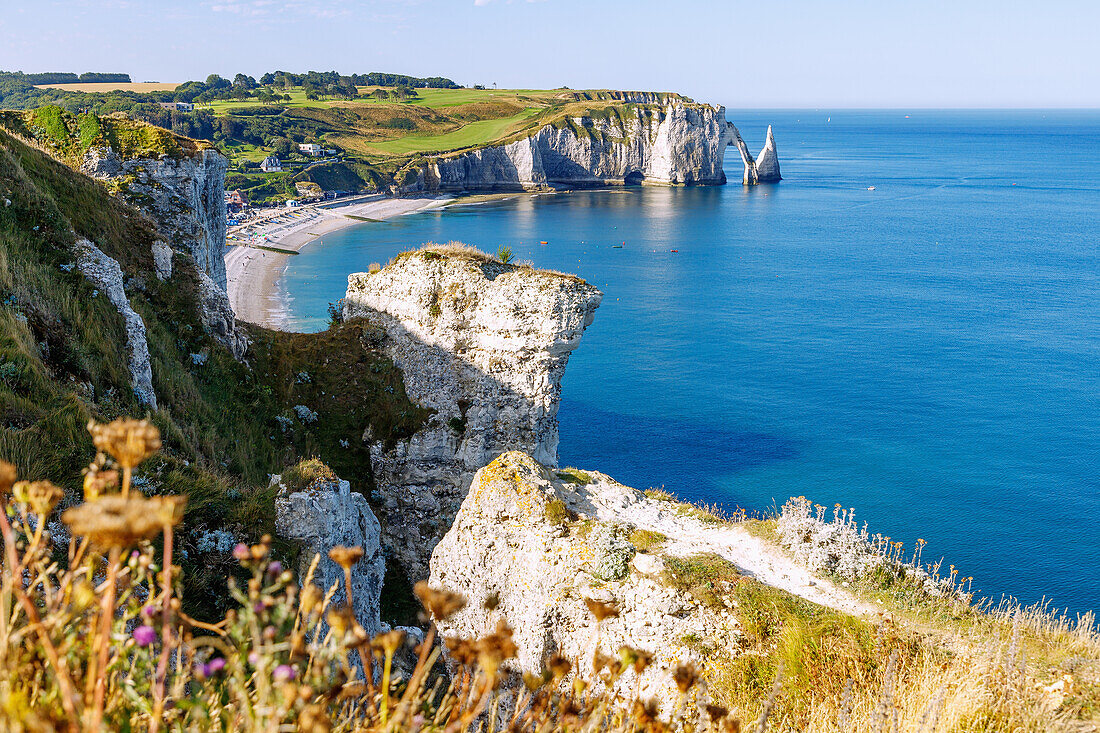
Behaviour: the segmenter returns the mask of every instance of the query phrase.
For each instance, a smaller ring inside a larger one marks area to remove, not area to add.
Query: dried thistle
[[[147,420],[119,419],[106,424],[97,423],[93,421],[89,422],[88,429],[91,434],[93,443],[97,450],[110,454],[122,468],[132,469],[161,448],[160,431]]]
[[[332,548],[328,554],[329,558],[345,570],[349,570],[353,566],[363,557],[364,551],[362,547],[347,547],[340,545]]]
[[[619,611],[615,605],[595,600],[590,598],[586,598],[585,602],[588,609],[596,619],[598,623],[606,619],[618,617]]]
[[[461,595],[442,590],[432,589],[426,581],[419,581],[414,588],[414,593],[420,601],[423,606],[437,622],[448,618],[463,609],[466,605],[466,600]]]
[[[92,543],[101,548],[120,548],[132,546],[142,540],[154,537],[161,531],[163,524],[159,521],[163,512],[160,503],[141,497],[124,497],[115,495],[103,497],[97,500],[66,510],[62,516],[62,521],[67,524],[75,535],[88,537]]]

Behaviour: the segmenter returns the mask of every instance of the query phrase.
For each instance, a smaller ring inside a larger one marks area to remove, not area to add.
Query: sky
[[[524,88],[607,88],[679,91],[697,100],[736,108],[1100,107],[1100,3],[1095,0],[854,0],[254,0],[0,0],[0,69],[27,71],[123,71],[138,81],[174,82],[242,72],[257,77],[268,70],[336,70],[344,73],[387,72],[448,77],[461,84]]]

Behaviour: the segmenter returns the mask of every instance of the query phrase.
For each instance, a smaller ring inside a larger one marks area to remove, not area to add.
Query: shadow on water
[[[802,451],[796,440],[783,436],[728,427],[716,427],[681,419],[621,414],[600,409],[576,400],[563,397],[559,414],[568,418],[561,421],[559,431],[559,456],[583,469],[596,469],[627,485],[640,489],[661,486],[687,500],[713,503],[718,497],[735,499],[721,482],[721,478],[774,463],[797,459]],[[631,435],[629,442],[618,440],[622,435]]]

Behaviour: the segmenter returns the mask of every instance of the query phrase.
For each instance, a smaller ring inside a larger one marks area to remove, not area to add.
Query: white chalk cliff
[[[600,290],[578,278],[499,262],[478,253],[430,248],[403,255],[380,272],[351,274],[345,302],[344,318],[367,318],[385,328],[384,350],[403,372],[405,389],[411,400],[435,411],[425,426],[409,440],[390,447],[363,436],[371,445],[372,469],[379,494],[386,542],[414,579],[425,577],[431,549],[449,528],[475,472],[506,450],[521,449],[548,465],[556,464],[558,437],[557,413],[564,368],[601,300]]]
[[[162,155],[157,158],[123,159],[110,148],[93,147],[85,153],[81,171],[95,178],[117,185],[122,196],[151,217],[162,240],[154,249],[154,255],[163,266],[166,254],[157,247],[166,243],[173,251],[193,259],[199,278],[201,309],[200,316],[205,328],[239,359],[247,349],[247,338],[237,329],[236,320],[226,294],[226,270],[225,266],[226,222],[224,199],[224,183],[229,161],[215,150],[205,149],[177,157]],[[170,277],[171,267],[169,258],[166,271]]]
[[[630,671],[619,682],[619,691],[631,697],[637,684],[642,699],[657,697],[666,707],[679,699],[672,675],[678,665],[690,662],[703,665],[740,654],[743,642],[735,584],[759,581],[849,613],[874,612],[830,581],[817,577],[779,550],[734,524],[707,523],[682,511],[677,503],[649,497],[598,472],[556,473],[521,452],[502,455],[477,473],[451,529],[436,547],[430,562],[430,585],[466,596],[466,607],[441,625],[442,635],[476,639],[493,630],[500,618],[512,625],[518,653],[511,670],[539,675],[546,657],[557,652],[578,665],[581,678],[591,678],[594,651],[616,658],[623,645],[653,654],[653,664],[638,677]],[[705,595],[697,596],[677,583],[673,558],[689,558],[703,552],[730,564],[729,579],[716,581]],[[646,530],[664,541],[640,553],[629,540],[634,530]],[[604,621],[599,632],[587,601],[613,605],[619,614]]]
[[[744,184],[753,184],[780,180],[774,141],[769,127],[768,142],[758,159],[753,159],[735,127],[725,119],[725,107],[695,104],[676,97],[661,104],[647,102],[598,117],[576,117],[542,127],[529,136],[504,144],[426,159],[413,169],[416,179],[403,187],[402,191],[515,190],[566,186],[570,187],[632,184],[659,185],[720,185],[726,182],[723,164],[726,146],[737,145],[745,162]]]

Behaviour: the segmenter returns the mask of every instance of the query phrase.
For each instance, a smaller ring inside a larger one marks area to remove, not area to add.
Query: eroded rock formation
[[[146,325],[131,305],[125,292],[123,272],[118,262],[107,255],[87,239],[78,239],[74,245],[77,266],[83,275],[99,289],[117,309],[125,324],[128,355],[128,363],[133,391],[140,402],[154,410],[158,408],[152,381],[151,360],[146,337]]]
[[[726,180],[722,165],[728,140],[724,108],[676,101],[663,106],[625,107],[620,113],[601,118],[585,117],[571,118],[560,124],[548,125],[522,140],[435,159],[424,165],[410,190],[512,190],[554,186],[588,186],[634,183],[666,185],[723,184]]]
[[[334,597],[335,607],[346,604],[343,569],[327,556],[335,546],[362,547],[364,555],[352,568],[352,600],[356,618],[371,636],[382,631],[379,614],[381,590],[385,567],[381,544],[380,526],[365,497],[350,491],[349,481],[317,479],[302,491],[289,492],[283,485],[275,501],[277,531],[282,537],[302,542],[298,568],[293,569],[303,583],[315,555],[321,555],[312,581],[325,592],[337,582],[339,587]]]
[[[575,349],[603,296],[597,288],[575,277],[502,263],[474,251],[454,248],[423,249],[403,256],[379,272],[350,275],[344,314],[346,318],[369,318],[386,329],[385,350],[403,372],[406,392],[413,401],[436,412],[413,438],[388,449],[370,436],[373,474],[379,489],[387,542],[413,579],[426,577],[430,551],[450,526],[475,471],[508,449],[524,450],[550,466],[557,462],[559,387],[570,353]]]
[[[772,127],[768,127],[765,144],[759,155],[754,159],[751,154],[739,131],[732,123],[728,123],[728,133],[729,145],[737,147],[744,164],[743,185],[755,185],[761,183],[778,182],[781,178],[778,157]]]
[[[590,680],[595,650],[615,659],[624,645],[653,654],[653,663],[638,677],[632,669],[616,685],[624,697],[658,698],[667,711],[680,698],[672,676],[677,666],[688,663],[705,664],[704,654],[736,654],[742,632],[733,611],[720,605],[708,606],[669,582],[664,560],[658,555],[637,553],[626,538],[632,527],[599,519],[593,497],[616,503],[645,502],[640,494],[601,475],[593,475],[591,485],[578,485],[570,475],[557,475],[525,454],[514,452],[504,454],[477,473],[452,528],[436,548],[431,559],[431,585],[467,596],[467,606],[440,626],[444,637],[476,638],[491,632],[502,618],[514,629],[518,655],[510,671],[539,675],[548,656],[557,652],[575,664],[574,672]],[[599,631],[588,601],[611,604],[619,615],[604,620]]]
[[[205,327],[239,359],[247,349],[247,339],[237,328],[235,318],[227,297],[225,260],[226,224],[224,200],[224,183],[229,161],[215,150],[204,149],[177,157],[162,155],[157,158],[123,159],[109,148],[93,147],[86,152],[81,171],[95,178],[113,183],[125,199],[147,213],[156,225],[162,240],[177,252],[192,258],[199,273],[202,305],[201,319]],[[158,252],[153,250],[159,264],[165,262],[163,252]]]

